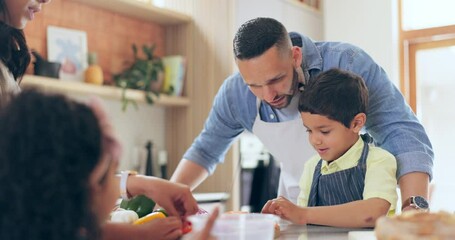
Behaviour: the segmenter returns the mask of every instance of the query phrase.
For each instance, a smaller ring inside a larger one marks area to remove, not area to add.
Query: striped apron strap
[[[307,205],[310,206],[316,206],[317,202],[318,191],[318,187],[319,179],[321,175],[321,172],[322,158],[318,163],[315,169],[312,181],[308,203]]]

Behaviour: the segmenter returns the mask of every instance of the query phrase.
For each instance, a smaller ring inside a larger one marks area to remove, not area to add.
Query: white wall
[[[235,0],[234,5],[233,22],[232,40],[238,28],[245,22],[257,17],[271,17],[281,22],[285,26],[288,31],[293,31],[301,33],[315,40],[323,40],[323,22],[322,12],[311,9],[293,0]],[[233,63],[233,72],[238,71],[237,66]]]
[[[153,143],[155,155],[154,156],[154,164],[158,163],[156,155],[157,151],[165,149],[165,109],[162,107],[150,105],[143,103],[138,104],[139,108],[137,111],[131,104],[124,113],[121,109],[121,101],[103,98],[103,104],[112,123],[115,131],[123,147],[123,151],[120,163],[119,170],[134,169],[135,161],[138,157],[145,161],[145,145],[147,140],[151,140]],[[81,95],[71,94],[69,95],[84,102],[88,97],[87,95]],[[157,165],[153,170],[157,170]],[[139,152],[140,156],[136,156]]]
[[[304,34],[316,40],[322,40],[323,36],[322,26],[322,14],[307,7],[299,3],[295,3],[296,0],[238,0],[235,2],[234,19],[234,34],[240,25],[249,20],[256,17],[271,17],[276,19],[284,24],[288,31],[296,31]]]
[[[335,41],[349,42],[362,48],[372,56],[384,69],[388,74],[391,80],[397,85],[399,84],[398,51],[398,25],[397,4],[396,0],[383,0],[379,1],[369,0],[323,0],[322,8],[322,12],[318,12],[298,4],[291,0],[238,0],[235,2],[234,21],[234,32],[244,22],[255,17],[263,16],[268,17],[272,17],[282,22],[289,31],[296,31],[304,34],[316,40]]]
[[[373,0],[324,0],[323,10],[324,36],[326,41],[341,41],[351,43],[360,47],[372,56],[375,61],[381,65],[388,74],[390,78],[397,86],[399,85],[398,46],[398,25],[397,4],[396,0],[381,0],[377,1]]]
[[[129,106],[126,112],[122,112],[120,101],[105,99],[106,106],[117,134],[123,147],[123,152],[121,162],[119,169],[133,169],[135,164],[135,149],[141,149],[141,156],[136,156],[145,161],[145,145],[147,140],[151,140],[153,144],[154,154],[153,159],[155,167],[154,166],[155,176],[157,173],[157,150],[165,150],[165,109],[162,107],[146,105],[145,103],[139,104],[139,108],[137,111],[133,106]]]

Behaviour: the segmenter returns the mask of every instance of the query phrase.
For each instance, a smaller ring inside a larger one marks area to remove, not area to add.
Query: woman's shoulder
[[[19,85],[18,84],[13,75],[9,70],[6,65],[3,64],[3,62],[0,62],[0,94],[12,93],[16,93],[20,91]]]

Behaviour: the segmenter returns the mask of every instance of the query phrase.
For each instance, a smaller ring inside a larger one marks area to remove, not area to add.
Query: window
[[[455,1],[451,0],[402,0],[402,30],[412,30],[436,27],[452,25],[455,24],[455,16],[454,12],[455,6]]]
[[[435,210],[441,210],[454,211],[453,201],[455,201],[455,183],[449,179],[454,178],[451,169],[455,168],[455,152],[451,151],[452,147],[452,137],[455,133],[455,127],[452,122],[455,117],[455,110],[452,106],[455,101],[455,70],[453,66],[455,58],[455,15],[451,12],[455,7],[455,2],[448,0],[435,0],[431,1],[415,0],[401,0],[399,5],[401,9],[400,52],[400,87],[407,100],[423,125],[432,143],[435,155],[433,173],[434,192],[430,201],[430,209]]]

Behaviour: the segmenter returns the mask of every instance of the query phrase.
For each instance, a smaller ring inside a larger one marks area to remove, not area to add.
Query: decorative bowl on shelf
[[[61,64],[57,62],[51,62],[46,60],[40,55],[35,51],[32,51],[32,53],[36,60],[35,59],[34,66],[34,75],[43,76],[54,78],[59,78],[59,74],[61,66]]]

